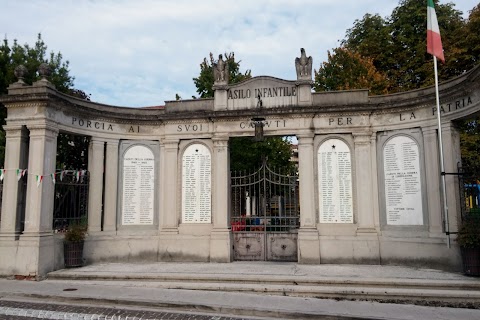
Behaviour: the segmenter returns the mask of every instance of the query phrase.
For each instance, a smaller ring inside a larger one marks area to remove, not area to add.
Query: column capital
[[[166,149],[178,149],[179,145],[179,139],[169,138],[168,139],[164,139],[161,141],[161,145],[162,143]]]
[[[90,145],[93,146],[103,145],[105,144],[105,140],[100,138],[94,137],[93,136],[90,140]]]
[[[354,144],[357,145],[368,145],[371,143],[371,139],[372,135],[371,133],[352,133],[352,134],[354,138]]]
[[[437,134],[438,126],[434,125],[436,126],[421,127],[421,130],[424,135],[435,135]]]
[[[102,139],[108,144],[106,145],[113,146],[117,146],[118,148],[120,140],[118,139],[104,138],[106,139]]]
[[[305,140],[308,141],[309,139],[313,139],[315,135],[315,133],[311,131],[305,131],[303,132],[297,133],[296,136],[299,141],[299,145],[301,140]]]
[[[59,127],[52,123],[36,123],[34,124],[27,124],[27,127],[30,132],[30,136],[32,137],[39,136],[46,136],[45,132],[49,133],[51,135],[49,136],[57,137],[59,132]]]

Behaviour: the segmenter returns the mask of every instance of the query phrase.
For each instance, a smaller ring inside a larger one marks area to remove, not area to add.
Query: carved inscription
[[[183,154],[182,163],[182,223],[211,223],[211,155],[209,150],[204,144],[193,144],[188,147]]]
[[[404,136],[398,136],[389,140],[385,145],[383,152],[384,173],[385,185],[385,198],[386,206],[387,224],[392,225],[423,225],[422,195],[420,173],[419,148],[417,144],[412,138]]]
[[[87,120],[80,118],[72,117],[72,121],[71,124],[76,126],[100,130],[113,131],[113,127],[112,124],[102,122]]]
[[[296,86],[291,87],[272,87],[254,88],[253,92],[251,89],[241,89],[229,90],[227,95],[228,99],[247,99],[251,98],[253,93],[253,99],[258,97],[262,98],[285,97],[296,96]]]
[[[473,103],[473,102],[470,96],[448,103],[444,104],[440,106],[441,113],[448,113],[457,110],[461,109],[468,106]],[[437,109],[437,107],[433,107],[432,110],[432,115],[436,115]]]
[[[346,143],[338,139],[329,139],[322,144],[319,149],[318,154],[319,200],[320,223],[353,223],[352,188],[352,182],[351,159],[350,150]]]
[[[123,158],[123,191],[122,214],[122,225],[153,225],[154,200],[154,156],[151,150],[145,146],[137,145],[128,149]]]

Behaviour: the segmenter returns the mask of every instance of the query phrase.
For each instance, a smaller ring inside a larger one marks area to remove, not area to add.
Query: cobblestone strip
[[[0,319],[28,319],[81,320],[155,320],[238,320],[242,318],[237,318],[205,315],[184,313],[162,312],[123,309],[85,306],[74,306],[59,304],[10,301],[0,300]]]

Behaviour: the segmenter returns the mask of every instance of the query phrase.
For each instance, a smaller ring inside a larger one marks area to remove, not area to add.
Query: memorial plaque
[[[148,147],[140,145],[135,145],[128,149],[123,158],[123,185],[122,218],[122,225],[153,225],[154,211],[154,176],[155,178],[154,156],[152,151]]]
[[[423,225],[422,195],[420,173],[419,148],[416,142],[411,138],[404,136],[396,136],[388,141],[385,145],[383,152],[384,175],[385,187],[385,197],[387,221],[388,225]]]
[[[318,170],[319,192],[319,201],[320,223],[353,223],[352,188],[352,180],[351,159],[350,150],[346,143],[338,139],[329,139],[322,144],[318,151]]]
[[[182,223],[211,223],[211,155],[209,150],[204,144],[193,144],[188,147],[183,154],[182,163]]]

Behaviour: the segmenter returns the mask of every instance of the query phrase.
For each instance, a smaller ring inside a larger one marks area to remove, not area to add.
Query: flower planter
[[[463,264],[463,271],[465,275],[472,276],[480,276],[480,247],[470,248],[461,247],[462,260]]]
[[[64,244],[64,260],[65,268],[77,267],[81,267],[83,264],[83,251],[84,241],[65,241]]]

